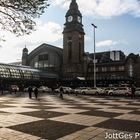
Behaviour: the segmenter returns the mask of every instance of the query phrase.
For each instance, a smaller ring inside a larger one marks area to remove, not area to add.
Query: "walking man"
[[[33,90],[31,86],[28,87],[29,98],[31,99],[32,98],[32,94]]]
[[[62,85],[60,88],[60,98],[63,99],[63,93],[64,91]]]
[[[131,98],[134,98],[135,96],[135,86],[133,84],[131,87]]]
[[[35,87],[34,92],[35,97],[37,100],[38,96],[38,89],[39,88]]]

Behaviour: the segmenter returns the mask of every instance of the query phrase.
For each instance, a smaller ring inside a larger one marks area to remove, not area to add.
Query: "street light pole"
[[[96,59],[96,52],[95,39],[95,29],[98,27],[96,26],[92,23],[91,25],[93,26],[94,30],[94,89],[96,86],[96,61],[95,63]]]

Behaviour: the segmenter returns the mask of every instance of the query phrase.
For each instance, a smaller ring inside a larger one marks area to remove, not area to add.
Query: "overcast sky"
[[[78,5],[81,12],[83,16],[83,22],[85,34],[85,51],[92,53],[93,51],[93,28],[90,23],[94,23],[98,27],[96,31],[96,51],[99,52],[113,50],[121,50],[127,55],[132,52],[136,54],[140,53],[140,1],[138,0],[77,0]],[[37,30],[31,34],[16,38],[13,34],[6,32],[0,32],[0,36],[5,35],[6,42],[0,41],[0,63],[6,63],[15,62],[21,60],[22,53],[22,49],[26,46],[30,52],[37,47],[43,43],[46,43],[57,46],[62,48],[63,44],[63,37],[62,33],[65,21],[65,14],[69,7],[71,0],[49,0],[50,5],[44,14],[38,19],[36,19],[37,23]]]

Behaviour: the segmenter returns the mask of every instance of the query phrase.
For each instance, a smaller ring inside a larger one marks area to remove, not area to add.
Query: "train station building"
[[[36,81],[36,80],[47,83],[51,83],[50,80],[64,83],[70,86],[70,84],[77,86],[93,86],[94,80],[94,53],[90,53],[85,52],[85,36],[84,27],[82,23],[82,14],[79,10],[76,0],[72,0],[68,9],[65,16],[65,20],[63,32],[63,48],[59,48],[59,47],[48,44],[42,44],[33,50],[29,53],[27,48],[25,47],[22,52],[22,65],[20,66],[4,64],[0,64],[0,80],[3,81],[11,79],[12,80],[23,82],[28,81],[28,83],[32,81]],[[120,50],[113,50],[115,51],[95,52],[96,67],[95,72],[96,70],[96,76],[97,86],[108,86],[112,84],[129,84],[134,83],[140,87],[140,58],[139,54],[134,54],[132,53],[127,56]]]
[[[26,65],[35,68],[40,69],[58,74],[58,75],[61,80],[65,80],[69,81],[81,79],[89,83],[93,83],[94,78],[94,62],[93,64],[94,54],[85,52],[84,37],[85,36],[84,27],[82,23],[82,15],[78,8],[76,0],[72,0],[70,4],[69,8],[65,16],[66,19],[64,24],[63,35],[63,49],[56,46],[53,46],[49,44],[43,44],[38,47],[30,53],[28,53],[28,49],[26,48],[23,49],[22,58],[22,65]],[[140,77],[140,73],[138,70],[140,67],[140,56],[132,53],[127,56],[120,50],[113,50],[115,51],[97,52],[96,55],[96,76],[97,84],[105,85],[107,84],[124,82],[130,83],[135,81],[139,84]]]

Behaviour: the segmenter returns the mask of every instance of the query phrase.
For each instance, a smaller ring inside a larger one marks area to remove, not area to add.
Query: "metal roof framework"
[[[26,66],[20,66],[14,65],[4,64],[0,63],[0,79],[17,79],[32,80],[41,80],[41,78],[45,79],[49,78],[49,79],[53,78],[54,80],[54,78],[58,79],[58,75],[53,73],[48,72],[36,69]]]

